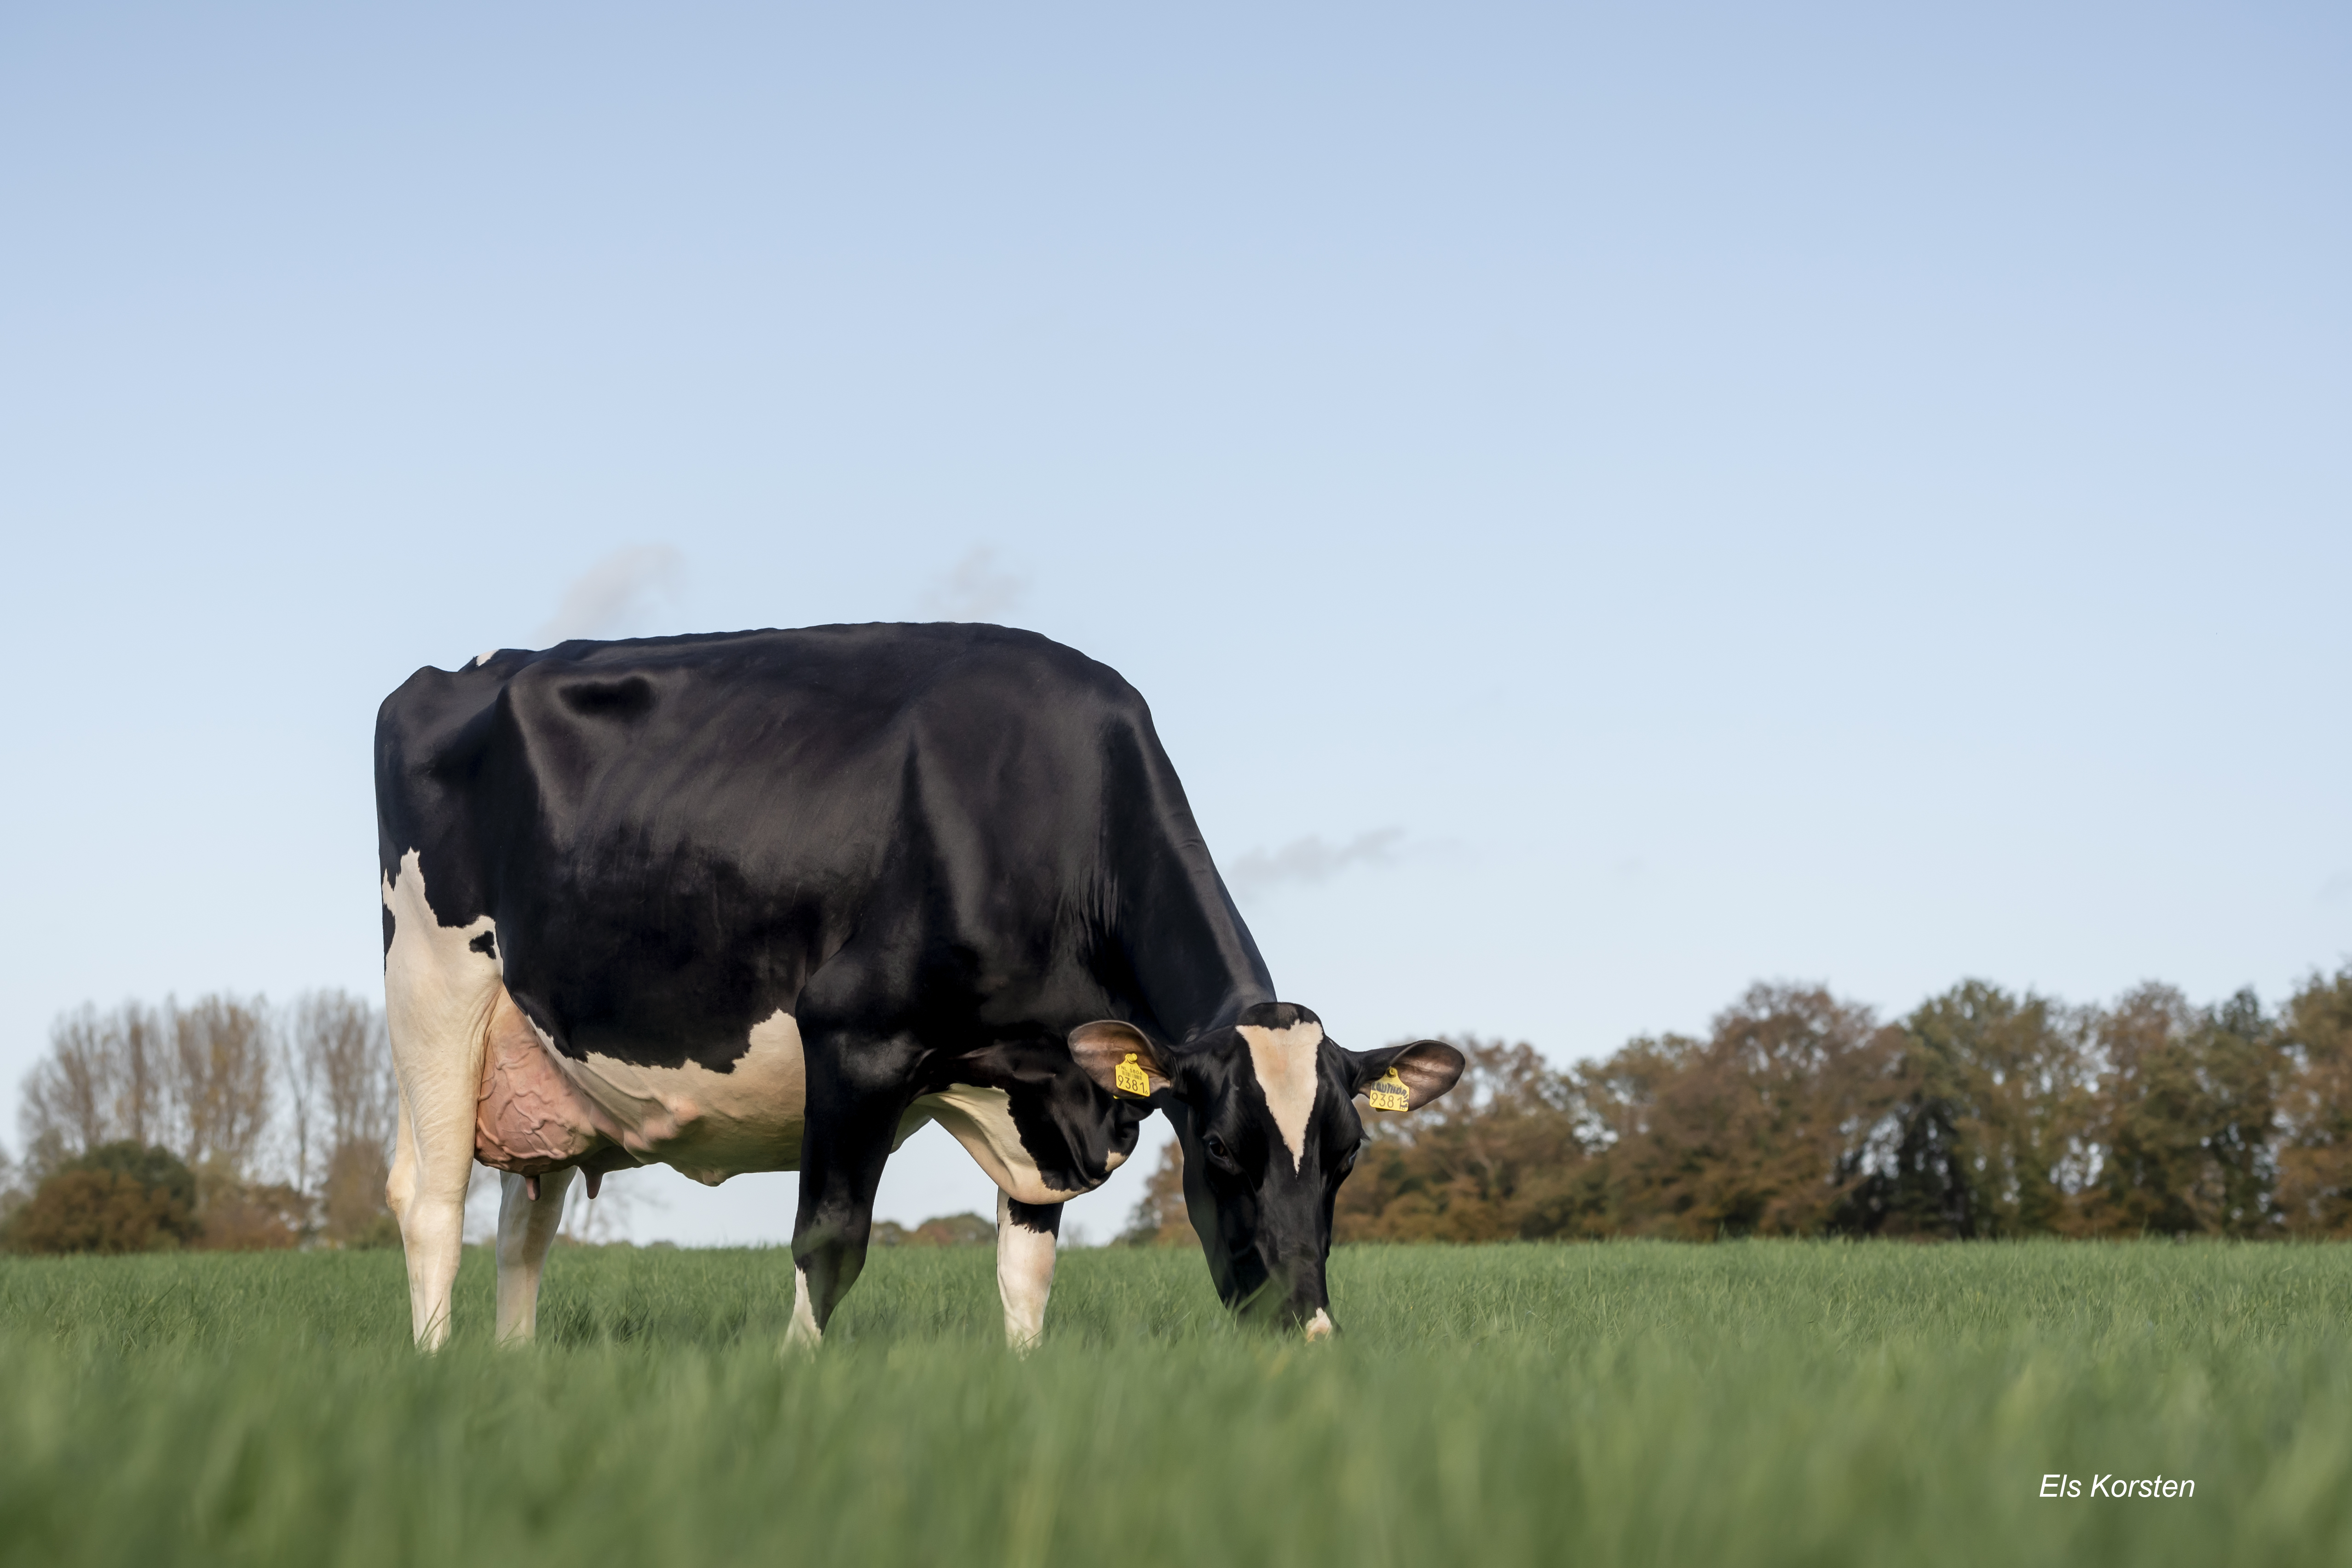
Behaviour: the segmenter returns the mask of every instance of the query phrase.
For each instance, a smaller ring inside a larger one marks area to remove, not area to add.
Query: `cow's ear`
[[[1077,1065],[1104,1089],[1122,1098],[1143,1099],[1171,1085],[1148,1038],[1132,1025],[1114,1020],[1101,1020],[1080,1026],[1067,1037],[1071,1053]]]
[[[1452,1089],[1466,1067],[1465,1058],[1458,1049],[1444,1041],[1424,1039],[1402,1046],[1361,1052],[1347,1051],[1354,1066],[1354,1093],[1366,1099],[1371,1110],[1395,1111],[1416,1110]]]

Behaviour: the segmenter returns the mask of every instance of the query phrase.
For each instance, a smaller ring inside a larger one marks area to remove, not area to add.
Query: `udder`
[[[476,1157],[482,1164],[531,1176],[573,1163],[607,1140],[598,1128],[593,1107],[581,1095],[544,1046],[536,1031],[501,985],[497,991],[488,1029],[476,1128]]]
[[[576,1061],[560,1060],[500,986],[488,1023],[477,1121],[477,1159],[492,1167],[530,1176],[580,1162],[593,1172],[599,1163],[583,1158],[603,1149],[604,1168],[657,1159],[710,1185],[744,1172],[797,1168],[805,1113],[805,1071],[797,1024],[782,1010],[751,1028],[742,1056],[721,1072],[691,1062],[665,1068],[591,1054]]]

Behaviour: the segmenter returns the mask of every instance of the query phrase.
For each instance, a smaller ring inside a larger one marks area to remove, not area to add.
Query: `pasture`
[[[1042,1349],[1024,1362],[1001,1350],[990,1249],[878,1251],[814,1361],[778,1354],[791,1289],[783,1253],[562,1248],[551,1260],[537,1347],[504,1352],[488,1343],[490,1260],[468,1248],[451,1347],[430,1361],[411,1353],[397,1252],[0,1259],[0,1559],[32,1563],[761,1563],[1244,1564],[2339,1563],[2352,1557],[2352,1247],[2163,1244],[1852,1245],[1776,1242],[1339,1248],[1332,1261],[1340,1341],[1314,1348],[1230,1327],[1191,1250],[1066,1253]],[[2194,1498],[2104,1500],[2086,1495],[2099,1475],[2193,1479]],[[2040,1499],[2042,1475],[2081,1480],[2084,1497]]]

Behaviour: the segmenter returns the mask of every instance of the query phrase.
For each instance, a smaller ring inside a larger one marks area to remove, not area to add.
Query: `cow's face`
[[[1375,1051],[1348,1051],[1328,1038],[1314,1013],[1288,1004],[1263,1004],[1246,1010],[1240,1022],[1175,1051],[1156,1052],[1139,1032],[1122,1023],[1089,1024],[1072,1035],[1073,1055],[1103,1087],[1127,1098],[1146,1094],[1169,1115],[1181,1141],[1187,1206],[1222,1298],[1245,1320],[1304,1329],[1313,1338],[1333,1329],[1325,1279],[1335,1196],[1364,1142],[1366,1119],[1417,1108],[1450,1090],[1465,1068],[1461,1052],[1440,1041],[1426,1040]]]

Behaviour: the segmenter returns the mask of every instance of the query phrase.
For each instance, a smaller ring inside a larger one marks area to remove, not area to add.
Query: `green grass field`
[[[991,1251],[878,1252],[814,1361],[778,1354],[790,1281],[783,1253],[562,1249],[551,1261],[538,1347],[504,1352],[488,1344],[489,1260],[469,1248],[451,1348],[430,1361],[409,1352],[400,1258],[385,1253],[0,1260],[0,1557],[16,1563],[1010,1563],[1121,1564],[2338,1563],[2352,1561],[2352,1247],[2053,1244],[1922,1247],[1748,1243],[1343,1248],[1332,1266],[1341,1341],[1316,1347],[1246,1335],[1224,1321],[1194,1254],[1079,1251],[1064,1256],[1044,1348],[1024,1362],[999,1349]],[[2193,1499],[2108,1500],[2086,1495],[2097,1474],[2194,1479]],[[2037,1498],[2045,1472],[2083,1480],[2082,1499]]]

